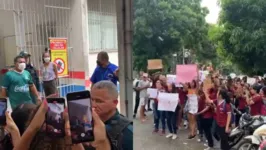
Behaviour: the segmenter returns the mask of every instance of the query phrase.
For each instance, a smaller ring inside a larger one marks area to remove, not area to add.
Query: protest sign
[[[173,75],[169,74],[165,76],[167,77],[167,83],[172,84],[172,83],[176,83],[176,75]]]
[[[148,60],[148,70],[153,70],[162,69],[163,67],[162,60],[160,59],[152,59]]]
[[[158,90],[154,88],[149,88],[148,87],[147,92],[149,96],[149,98],[157,98],[158,92]]]
[[[199,71],[199,78],[202,83],[206,78],[209,73],[209,71]]]
[[[247,81],[247,83],[251,85],[255,84],[256,83],[256,79],[254,78],[249,78],[248,76]]]
[[[158,110],[163,111],[170,111],[175,112],[177,106],[179,101],[179,95],[176,93],[159,93],[158,98]]]
[[[198,74],[198,70],[197,65],[191,64],[193,65],[177,65],[176,68],[176,79],[177,83],[182,83],[191,82],[192,80],[197,79]]]

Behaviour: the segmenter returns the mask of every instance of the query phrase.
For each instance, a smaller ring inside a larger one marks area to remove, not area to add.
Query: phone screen
[[[79,98],[81,99],[72,100],[68,100],[68,110],[70,122],[71,130],[72,143],[77,143],[89,141],[93,141],[94,140],[93,131],[93,124],[90,98]]]
[[[64,99],[60,98],[58,99],[54,98],[56,99],[50,98],[52,99],[47,99],[48,103],[48,109],[46,117],[46,131],[49,136],[54,137],[64,137],[65,133],[64,126],[65,128],[65,123],[64,119],[63,114],[65,107]]]
[[[7,109],[7,100],[6,99],[2,99],[1,97],[0,102],[0,125],[5,125],[6,124],[6,120],[5,113]]]

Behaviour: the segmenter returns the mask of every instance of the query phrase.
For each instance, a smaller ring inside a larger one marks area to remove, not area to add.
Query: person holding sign
[[[172,138],[174,141],[177,137],[177,118],[180,107],[179,104],[176,108],[175,112],[169,111],[166,112],[167,120],[167,124],[169,132],[169,134],[165,137],[168,138],[172,137]],[[176,93],[175,86],[174,84],[168,84],[167,87],[168,85],[167,92],[170,93]],[[178,99],[177,100],[178,102]]]
[[[162,126],[162,130],[161,134],[165,134],[166,125],[165,120],[165,113],[162,113],[162,112],[158,110],[158,98],[159,92],[165,92],[165,90],[163,86],[163,84],[161,80],[158,80],[154,83],[156,83],[156,89],[158,90],[158,94],[156,99],[154,101],[153,105],[154,109],[153,107],[154,113],[154,118],[155,128],[153,132],[156,133],[158,133],[159,129],[159,123],[161,120]]]
[[[50,53],[47,51],[43,53],[42,57],[43,63],[41,67],[41,73],[43,81],[43,86],[46,97],[47,96],[57,93],[57,82],[58,76],[57,67],[55,63],[51,62]]]

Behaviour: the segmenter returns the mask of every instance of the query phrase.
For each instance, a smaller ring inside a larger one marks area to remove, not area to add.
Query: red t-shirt
[[[217,89],[213,88],[209,90],[209,97],[212,101],[213,100],[217,99],[217,91],[218,93]]]
[[[251,110],[250,111],[251,116],[260,115],[261,108],[263,104],[262,99],[262,97],[258,95],[256,95],[252,97],[252,101],[255,103],[252,105],[250,105]]]
[[[227,117],[228,113],[231,113],[231,106],[230,104],[226,104],[225,109],[224,106],[225,101],[223,101],[221,102],[218,104],[217,103],[216,115],[217,119],[216,117],[217,124],[221,127],[225,127],[227,122]]]
[[[203,95],[201,95],[198,100],[198,112],[201,112],[205,107],[205,96]]]
[[[180,99],[179,103],[180,101],[180,105],[184,105],[185,104],[185,100],[187,95],[187,92],[182,89],[178,89],[177,91],[179,95],[179,101]]]
[[[202,114],[202,117],[206,119],[213,118],[213,113],[214,115],[213,110],[213,108],[209,107],[209,109],[205,112]],[[205,107],[208,107],[210,105],[206,104],[205,103]]]
[[[261,115],[266,116],[266,105],[264,104],[262,104],[261,109]]]
[[[242,96],[238,98],[239,102],[238,109],[242,110],[245,109],[246,105],[247,106],[246,98]]]

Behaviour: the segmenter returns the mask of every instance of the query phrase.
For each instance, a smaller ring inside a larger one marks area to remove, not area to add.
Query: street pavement
[[[199,143],[196,138],[192,140],[187,140],[188,134],[188,130],[182,129],[178,131],[178,137],[176,140],[168,139],[164,136],[159,136],[161,135],[152,133],[153,129],[153,117],[152,112],[147,112],[149,113],[146,113],[148,118],[147,122],[143,123],[142,124],[138,118],[134,120],[134,150],[204,150],[206,147],[202,144],[204,143]]]

